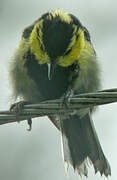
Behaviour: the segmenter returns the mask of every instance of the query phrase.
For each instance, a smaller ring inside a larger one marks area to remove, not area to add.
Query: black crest
[[[53,59],[59,57],[57,56],[62,56],[66,50],[69,44],[73,34],[73,27],[72,25],[65,22],[61,20],[59,16],[55,17],[50,20],[46,19],[44,22],[43,27],[42,33],[43,31],[43,42],[46,50],[49,56]]]

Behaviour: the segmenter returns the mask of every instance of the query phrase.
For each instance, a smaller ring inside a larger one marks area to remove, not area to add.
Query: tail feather
[[[106,158],[105,157],[98,139],[94,126],[89,114],[86,114],[85,116],[81,118],[77,115],[73,115],[66,119],[62,120],[62,115],[61,117],[57,116],[51,116],[50,118],[51,120],[54,124],[62,133],[63,152],[64,156],[64,161],[69,164],[70,163],[73,167],[76,171],[77,169],[78,174],[82,176],[83,175],[87,176],[88,172],[88,161],[90,161],[93,165],[96,173],[99,171],[102,176],[103,174],[107,177],[109,175],[111,175],[111,172],[109,164]]]

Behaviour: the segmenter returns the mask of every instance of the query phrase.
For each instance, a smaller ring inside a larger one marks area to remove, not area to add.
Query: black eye
[[[76,35],[76,40],[78,40],[79,35]]]
[[[70,49],[63,54],[66,55],[67,55],[71,52],[72,48]]]
[[[87,29],[84,27],[84,35],[86,40],[90,42],[91,42],[90,35]]]
[[[39,38],[39,29],[37,27],[36,32],[37,30],[37,35]]]

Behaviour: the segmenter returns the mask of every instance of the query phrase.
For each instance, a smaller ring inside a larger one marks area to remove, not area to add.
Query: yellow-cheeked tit
[[[31,25],[24,29],[20,43],[10,64],[10,76],[13,89],[13,95],[16,100],[19,96],[20,97],[29,102],[35,103],[46,100],[50,100],[59,98],[72,96],[74,94],[92,92],[96,92],[100,87],[100,68],[95,51],[92,45],[89,32],[74,15],[66,13],[60,10],[47,12]],[[94,165],[95,173],[99,171],[101,175],[107,176],[111,174],[110,166],[104,154],[97,136],[91,117],[92,109],[88,109],[79,110],[67,115],[50,115],[50,119],[61,133],[62,139],[64,157],[64,161],[71,164],[75,170],[77,170],[78,174],[87,176],[87,161],[89,161]]]

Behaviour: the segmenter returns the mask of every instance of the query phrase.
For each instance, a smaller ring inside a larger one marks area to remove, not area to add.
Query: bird
[[[21,39],[19,45],[10,61],[9,71],[10,83],[12,87],[12,96],[15,102],[19,98],[25,102],[38,103],[47,100],[51,100],[61,98],[63,99],[63,104],[69,105],[69,98],[75,95],[83,93],[96,92],[101,88],[101,69],[100,64],[92,43],[89,31],[87,29],[80,21],[77,17],[70,13],[65,12],[62,10],[58,9],[56,10],[52,10],[47,12],[34,22],[23,30]],[[92,164],[96,174],[97,172],[107,177],[111,174],[111,169],[108,161],[105,156],[99,141],[92,118],[92,114],[95,109],[93,108],[86,108],[84,109],[76,110],[71,113],[65,114],[54,114],[48,116],[50,120],[61,133],[64,163],[71,165],[80,176],[88,176],[88,164]]]

